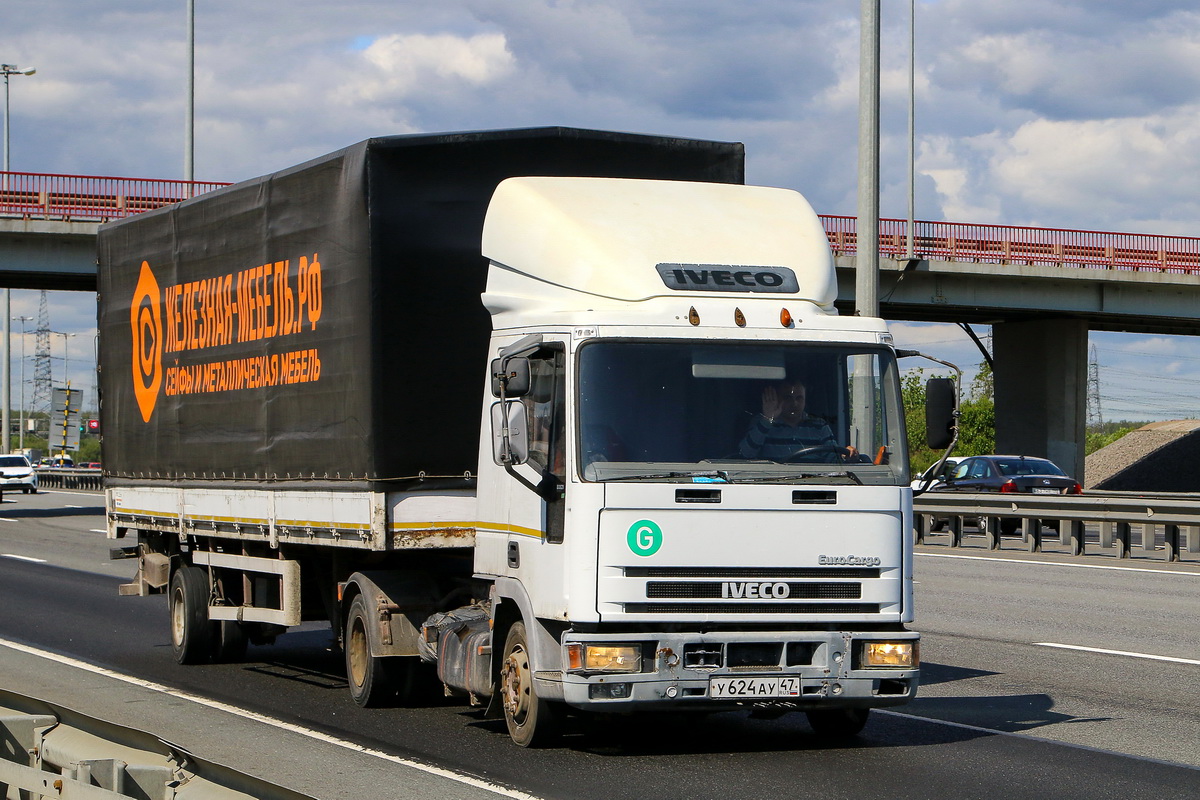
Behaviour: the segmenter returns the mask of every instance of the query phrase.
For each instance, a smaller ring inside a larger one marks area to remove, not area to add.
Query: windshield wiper
[[[827,478],[848,478],[853,482],[859,485],[864,485],[863,481],[855,472],[847,471],[838,471],[836,472],[804,472],[798,473],[794,472],[755,476],[739,476],[736,482],[740,484],[753,483],[785,483],[810,479]]]
[[[713,471],[676,471],[656,473],[643,473],[627,475],[619,475],[597,479],[600,482],[631,481],[644,480],[690,478],[697,482],[717,482],[732,483],[727,471],[723,470]]]

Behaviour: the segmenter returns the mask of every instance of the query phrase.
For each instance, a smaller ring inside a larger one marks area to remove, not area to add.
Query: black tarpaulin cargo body
[[[107,482],[113,485],[162,481],[208,485],[295,484],[382,490],[415,478],[475,474],[489,321],[480,301],[488,268],[479,250],[483,218],[494,187],[506,177],[537,175],[647,178],[742,183],[743,145],[560,128],[374,138],[302,165],[219,190],[177,205],[104,226],[99,234],[99,313],[103,454]]]

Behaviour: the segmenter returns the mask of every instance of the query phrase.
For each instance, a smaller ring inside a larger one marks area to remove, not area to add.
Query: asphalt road
[[[704,718],[638,717],[601,723],[577,721],[559,748],[531,752],[511,745],[503,728],[456,701],[440,701],[426,708],[362,710],[352,704],[327,632],[310,628],[287,634],[272,648],[252,647],[243,664],[178,667],[170,657],[165,597],[120,598],[115,587],[133,573],[133,561],[108,561],[98,493],[46,493],[35,496],[8,495],[0,509],[0,686],[67,705],[106,709],[212,758],[318,797],[480,797],[501,794],[547,798],[893,798],[1200,798],[1200,566],[1115,563],[1111,560],[922,547],[917,557],[918,627],[922,632],[923,685],[917,701],[893,712],[875,714],[857,743],[835,747],[815,737],[800,714],[767,721],[739,713]],[[82,669],[73,660],[172,689],[170,694]],[[236,708],[266,716],[292,727],[237,716]],[[415,770],[407,761],[448,771]]]

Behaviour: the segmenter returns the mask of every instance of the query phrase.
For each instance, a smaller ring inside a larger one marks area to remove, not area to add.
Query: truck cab
[[[495,327],[482,426],[475,571],[493,585],[494,648],[502,700],[513,738],[534,740],[560,702],[574,708],[617,712],[666,707],[707,711],[753,705],[808,712],[815,725],[843,730],[860,727],[870,707],[906,702],[917,692],[917,634],[904,628],[912,620],[911,499],[896,355],[882,320],[836,315],[833,263],[818,219],[798,193],[760,187],[618,179],[518,178],[501,183],[489,209],[482,246],[492,265],[485,300]]]

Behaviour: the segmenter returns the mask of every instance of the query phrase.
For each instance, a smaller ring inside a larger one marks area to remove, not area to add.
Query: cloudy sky
[[[859,4],[850,0],[759,0],[753,3],[706,0],[443,0],[436,3],[364,0],[314,1],[196,0],[196,178],[233,181],[272,171],[375,135],[545,125],[564,125],[741,141],[748,147],[748,181],[799,189],[823,213],[855,215]],[[918,0],[916,8],[917,216],[921,219],[1200,236],[1200,14],[1193,0],[1006,0]],[[37,75],[11,79],[11,159],[15,171],[138,177],[183,177],[186,34],[186,0],[6,0],[0,8],[0,62],[37,68]],[[1200,417],[1200,344],[1184,338],[1092,334],[1101,373],[1105,419]],[[882,0],[882,215],[907,215],[908,2]],[[95,328],[91,296],[50,294],[51,327],[79,334],[68,341],[72,383],[89,387]],[[950,326],[896,325],[898,341],[970,365],[980,360],[965,334]],[[39,293],[14,291],[14,316],[37,316]]]

